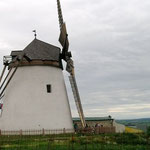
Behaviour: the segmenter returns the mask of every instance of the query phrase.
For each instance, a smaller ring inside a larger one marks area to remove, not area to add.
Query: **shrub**
[[[147,129],[147,134],[149,138],[150,136],[150,125]]]

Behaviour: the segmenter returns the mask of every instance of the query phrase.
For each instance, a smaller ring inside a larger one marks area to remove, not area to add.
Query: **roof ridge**
[[[59,47],[51,44],[47,42],[40,40],[36,38],[30,43],[32,43],[34,41],[38,41],[42,43],[47,44],[49,45],[60,49]]]
[[[45,42],[38,39],[35,39],[23,49],[23,51],[28,58],[32,60],[46,60],[59,61],[60,55],[60,48]]]

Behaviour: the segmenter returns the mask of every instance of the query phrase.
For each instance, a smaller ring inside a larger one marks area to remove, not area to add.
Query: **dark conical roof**
[[[50,44],[44,42],[37,39],[34,39],[23,51],[26,57],[27,57],[31,60],[44,60],[59,61],[60,52],[60,48],[57,47]]]

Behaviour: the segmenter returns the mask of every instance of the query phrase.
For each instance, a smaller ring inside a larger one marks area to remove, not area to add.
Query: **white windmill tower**
[[[71,59],[71,52],[68,52],[69,43],[65,24],[63,21],[62,13],[59,0],[57,0],[60,28],[61,31],[59,41],[63,47],[62,51],[57,47],[52,45],[36,39],[36,32],[35,34],[35,38],[25,49],[18,51],[12,51],[10,56],[4,58],[4,68],[1,76],[0,81],[4,81],[1,83],[0,90],[1,90],[0,97],[2,97],[3,105],[3,110],[0,119],[0,130],[31,130],[46,129],[50,130],[69,129],[73,130],[72,118],[67,94],[63,75],[62,71],[63,69],[62,60],[66,60],[67,64],[66,70],[70,73],[70,80],[75,100],[79,114],[83,127],[85,127],[85,122],[81,103],[75,79],[73,62]],[[8,72],[5,78],[2,80],[5,71],[8,66]]]

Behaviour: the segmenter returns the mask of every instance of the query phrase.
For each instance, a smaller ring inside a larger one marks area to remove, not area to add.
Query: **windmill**
[[[83,129],[86,125],[84,115],[81,102],[79,93],[76,81],[74,68],[74,64],[72,59],[70,58],[72,57],[71,52],[67,51],[69,50],[69,44],[68,35],[65,22],[63,20],[62,10],[61,7],[60,0],[57,0],[58,16],[59,21],[60,31],[59,41],[62,46],[62,58],[67,64],[66,69],[68,73],[69,71],[70,77],[69,75],[69,79],[72,89],[72,93],[73,91],[74,98],[76,105],[79,115]]]
[[[71,58],[71,52],[68,51],[69,47],[69,43],[68,36],[65,23],[63,21],[62,13],[60,4],[60,0],[57,0],[58,11],[60,27],[60,36],[59,40],[62,46],[62,50],[58,47],[47,43],[37,39],[36,37],[37,35],[35,30],[32,32],[35,32],[35,39],[22,50],[16,50],[11,52],[10,56],[5,56],[3,61],[4,67],[0,79],[0,96],[3,102],[3,112],[0,118],[0,130],[31,130],[46,129],[51,130],[68,129],[69,132],[73,132],[73,126],[71,112],[68,98],[63,75],[62,70],[63,70],[62,59],[67,63],[66,69],[70,74],[69,78],[74,96],[79,115],[81,119],[82,127],[85,127],[85,122],[82,107],[78,90],[75,78],[73,61]],[[9,70],[6,74],[6,67]]]

